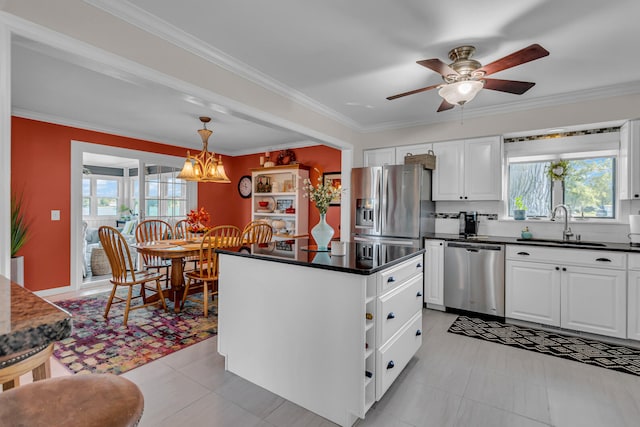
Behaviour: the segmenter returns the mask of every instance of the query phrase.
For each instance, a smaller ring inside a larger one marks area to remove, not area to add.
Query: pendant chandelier
[[[188,150],[184,166],[177,178],[189,181],[204,182],[229,183],[232,181],[227,177],[220,154],[217,159],[214,152],[208,152],[208,140],[213,132],[206,128],[206,124],[212,120],[208,117],[200,117],[200,120],[203,124],[204,128],[198,130],[202,140],[203,148],[201,152],[193,157]]]

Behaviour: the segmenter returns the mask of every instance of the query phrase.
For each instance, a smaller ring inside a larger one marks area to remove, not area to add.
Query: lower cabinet
[[[508,246],[505,279],[505,317],[620,338],[627,338],[627,292],[626,253],[517,246]]]
[[[424,302],[428,308],[444,310],[444,240],[434,240],[426,239],[425,243],[424,266],[425,264],[424,279]]]
[[[629,339],[640,340],[640,254],[628,254],[628,267],[629,269],[627,277],[627,336]]]

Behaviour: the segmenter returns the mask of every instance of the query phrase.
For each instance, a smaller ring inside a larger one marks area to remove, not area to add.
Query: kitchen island
[[[377,244],[348,243],[344,256],[337,256],[307,248],[306,239],[291,241],[289,245],[280,242],[243,248],[239,251],[220,250],[218,352],[225,357],[226,369],[342,426],[350,426],[359,418],[363,418],[373,403],[381,398],[421,345],[422,323],[423,249]]]

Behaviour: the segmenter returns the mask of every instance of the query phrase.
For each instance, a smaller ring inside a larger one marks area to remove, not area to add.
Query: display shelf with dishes
[[[251,170],[253,186],[252,199],[252,220],[262,220],[273,227],[273,239],[277,240],[308,237],[308,200],[304,196],[302,181],[309,176],[309,168],[300,164],[257,168]]]

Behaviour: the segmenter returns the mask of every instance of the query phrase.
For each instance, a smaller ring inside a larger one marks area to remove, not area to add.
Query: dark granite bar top
[[[0,357],[42,346],[68,337],[71,333],[71,315],[67,312],[39,297],[3,276],[0,276]]]
[[[319,252],[308,246],[308,239],[296,239],[292,240],[275,242],[267,244],[246,246],[239,249],[221,249],[217,251],[224,254],[289,264],[362,275],[370,275],[406,260],[416,255],[424,253],[424,249],[414,248],[405,246],[371,243],[349,242],[345,243],[345,255],[340,256],[334,255],[329,252]]]
[[[624,243],[585,241],[577,242],[574,240],[570,242],[564,242],[560,239],[532,239],[526,240],[514,237],[498,236],[465,236],[454,234],[433,233],[424,237],[430,239],[441,239],[439,240],[473,243],[513,244],[518,245],[524,245],[575,249],[598,250],[617,251],[635,253],[640,253],[640,247],[633,247],[628,243]]]

